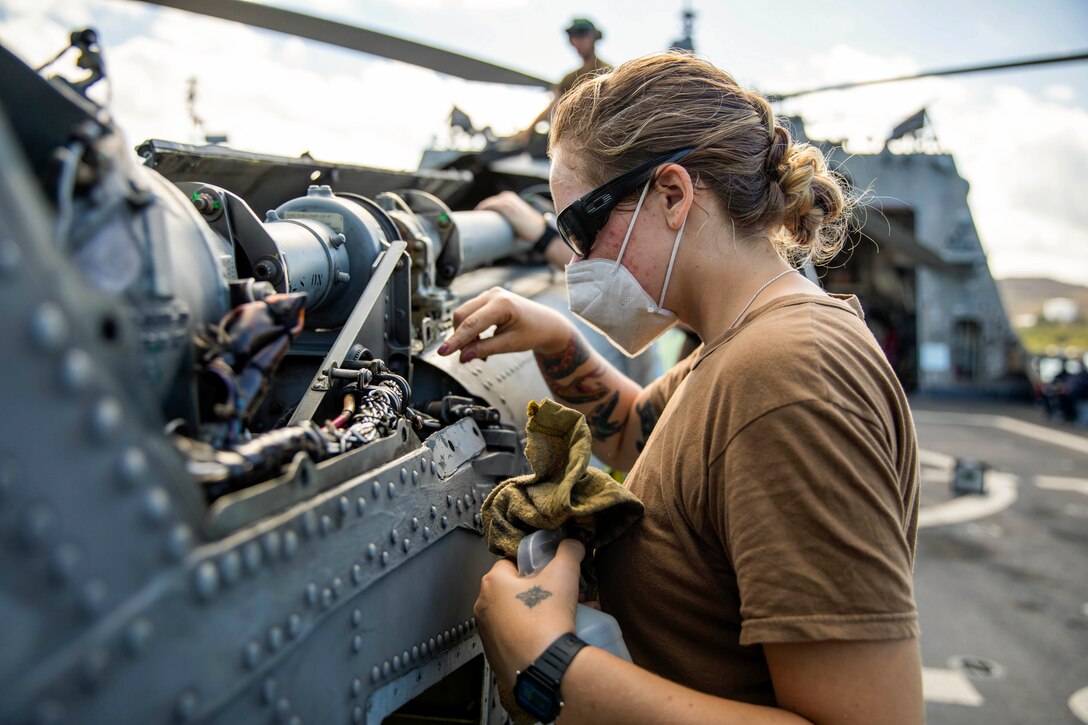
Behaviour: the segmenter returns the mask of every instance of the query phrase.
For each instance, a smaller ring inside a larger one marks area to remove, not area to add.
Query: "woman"
[[[802,260],[826,261],[840,249],[849,202],[817,149],[792,142],[763,97],[740,88],[725,72],[687,55],[665,54],[630,62],[573,90],[559,103],[551,137],[551,185],[564,238],[577,252],[567,271],[571,308],[631,355],[681,320],[707,343],[645,390],[623,377],[590,350],[560,315],[497,289],[464,304],[454,315],[456,329],[441,351],[466,359],[531,348],[556,398],[584,412],[594,434],[594,452],[607,463],[630,472],[626,483],[647,505],[644,520],[596,554],[602,608],[617,617],[635,665],[559,637],[572,631],[582,545],[565,541],[553,563],[528,583],[502,560],[482,581],[477,613],[488,658],[501,681],[521,691],[519,703],[535,695],[547,704],[550,676],[559,682],[563,722],[919,722],[924,718],[912,575],[917,516],[916,442],[906,399],[853,299],[830,297],[794,270]]]

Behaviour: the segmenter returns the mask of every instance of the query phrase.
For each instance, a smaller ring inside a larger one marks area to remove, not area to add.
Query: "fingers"
[[[585,546],[577,539],[569,538],[563,540],[560,544],[553,562],[559,562],[564,566],[575,568],[579,567],[586,554]]]

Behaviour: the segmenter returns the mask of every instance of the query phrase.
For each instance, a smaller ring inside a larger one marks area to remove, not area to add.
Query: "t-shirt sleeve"
[[[912,545],[908,538],[910,497],[903,494],[890,442],[875,424],[825,401],[804,401],[782,406],[748,423],[711,462],[708,501],[713,525],[737,574],[742,624],[740,644],[829,640],[874,640],[907,638],[919,635],[912,586]]]
[[[667,372],[646,386],[647,401],[651,404],[659,416],[667,404],[691,370],[696,360],[703,350],[703,345],[699,345],[689,356],[678,362]]]

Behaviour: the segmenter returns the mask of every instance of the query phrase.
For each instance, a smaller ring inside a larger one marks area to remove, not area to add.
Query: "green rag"
[[[639,499],[605,472],[589,466],[592,438],[584,417],[580,412],[547,399],[528,404],[527,439],[525,453],[534,473],[510,478],[496,485],[481,508],[484,534],[490,551],[516,561],[519,543],[524,536],[537,530],[565,527],[568,534],[578,537],[586,546],[588,554],[582,565],[582,576],[591,599],[596,597],[596,580],[590,560],[593,550],[614,540],[643,515],[644,507]],[[516,725],[532,725],[536,720],[518,707],[510,691],[500,686],[500,701]]]
[[[603,471],[589,466],[592,438],[584,416],[579,412],[545,398],[541,403],[529,402],[528,409],[526,456],[534,472],[505,480],[495,487],[485,501],[481,510],[484,533],[489,550],[516,561],[519,543],[524,536],[537,530],[565,527],[568,533],[582,540],[589,552],[614,540],[643,515],[644,506],[637,497]],[[590,587],[589,596],[595,596],[595,579],[588,557],[583,564],[583,576]]]

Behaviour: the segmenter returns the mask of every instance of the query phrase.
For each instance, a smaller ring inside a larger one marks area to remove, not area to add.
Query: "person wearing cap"
[[[584,80],[597,74],[611,70],[611,66],[596,55],[596,43],[603,38],[603,34],[590,19],[582,18],[574,18],[566,31],[570,43],[582,60],[582,66],[565,75],[553,90],[553,97],[545,109],[537,116],[529,127],[515,134],[514,138],[521,144],[528,144],[533,131],[540,122],[548,120],[556,103],[562,96]]]

